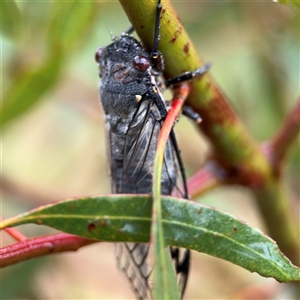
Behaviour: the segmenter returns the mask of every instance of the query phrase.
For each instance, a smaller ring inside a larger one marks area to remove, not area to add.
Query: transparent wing
[[[122,175],[122,184],[119,190],[123,193],[151,193],[152,189],[152,184],[153,166],[159,134],[163,123],[163,119],[155,101],[151,100],[144,100],[135,114],[127,132],[126,137]],[[166,195],[170,195],[176,192],[177,197],[187,198],[187,194],[186,187],[183,183],[185,179],[178,149],[174,133],[172,132],[165,149],[162,173],[162,194]]]
[[[149,244],[129,243],[116,243],[115,248],[118,268],[125,274],[129,281],[132,289],[136,295],[138,299],[146,299],[149,294],[149,278],[151,274],[151,268],[149,268],[147,260],[150,246]]]
[[[163,123],[163,119],[154,99],[144,99],[135,113],[126,133],[126,139],[124,147],[124,159],[119,164],[117,173],[122,175],[116,176],[112,179],[118,181],[114,184],[116,193],[133,193],[150,194],[152,191],[152,184],[153,166],[158,138]],[[145,299],[149,291],[149,279],[152,269],[148,262],[149,244],[124,243],[116,245],[116,250],[118,266],[127,276],[135,293],[139,299]],[[184,172],[174,133],[172,132],[165,148],[161,184],[162,195],[174,195],[183,198],[188,198],[186,187]],[[188,274],[189,260],[189,250],[185,250],[184,256],[180,260],[179,249],[171,249],[171,254],[174,262],[174,266],[178,276],[178,280],[182,294],[184,291]]]

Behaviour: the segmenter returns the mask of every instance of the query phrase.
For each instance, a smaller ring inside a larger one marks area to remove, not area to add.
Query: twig
[[[191,177],[189,178],[187,182],[188,188],[189,193],[192,199],[197,197],[203,194],[207,191],[221,184],[225,178],[224,177],[219,167],[215,165],[216,164],[212,162],[208,163],[201,169]]]
[[[68,234],[56,234],[52,235],[29,239],[15,244],[4,247],[0,249],[0,268],[15,264],[19,262],[38,257],[46,255],[51,254],[69,251],[75,251],[82,247],[99,241],[83,238],[76,236]]]
[[[13,228],[5,228],[4,230],[12,237],[17,241],[21,242],[27,240],[27,237],[20,232]],[[2,220],[0,217],[0,221]]]
[[[270,162],[273,166],[274,170],[275,170],[277,175],[279,176],[281,163],[285,157],[290,147],[295,141],[300,131],[300,95],[297,102],[297,103],[288,115],[285,121],[274,137],[270,141],[265,143],[263,147]]]

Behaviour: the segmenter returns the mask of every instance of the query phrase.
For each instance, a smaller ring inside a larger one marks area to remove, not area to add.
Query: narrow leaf
[[[153,186],[152,192],[153,196],[152,224],[151,229],[151,241],[153,245],[154,274],[153,279],[154,282],[153,287],[153,291],[154,299],[180,299],[180,295],[175,274],[175,270],[172,266],[172,262],[170,258],[170,253],[165,252],[165,243],[164,232],[162,224],[161,190],[161,181],[162,167],[165,147],[175,121],[183,105],[183,99],[179,99],[173,100],[172,107],[167,116],[164,122],[159,136],[156,154],[154,163]],[[183,90],[187,89],[185,85]]]
[[[14,77],[10,86],[3,97],[4,100],[1,108],[2,124],[4,126],[8,122],[29,110],[38,102],[42,100],[42,96],[54,86],[58,80],[67,58],[84,42],[92,28],[96,19],[98,9],[94,2],[83,3],[79,2],[62,3],[58,2],[55,5],[55,12],[50,23],[47,38],[47,47],[48,51],[45,56],[45,59],[37,66],[30,66],[21,73]],[[17,8],[13,2],[5,5],[6,11],[10,14],[5,18],[11,18],[14,12]],[[22,16],[26,22],[25,16]]]
[[[280,251],[276,243],[260,231],[226,213],[217,210],[194,202],[170,197],[162,196],[162,220],[164,232],[165,244],[188,248],[230,261],[252,272],[256,272],[265,277],[272,277],[281,282],[286,282],[294,280],[300,280],[299,268],[295,267]],[[41,207],[13,218],[0,222],[0,229],[28,223],[44,224],[65,232],[85,237],[114,242],[124,241],[141,242],[148,242],[151,222],[152,198],[146,195],[116,195],[108,196],[102,196],[68,200]]]
[[[57,80],[60,73],[61,67],[61,56],[56,54],[48,58],[46,62],[40,66],[34,69],[28,69],[18,77],[14,78],[15,82],[11,86],[11,87],[4,96],[5,101],[4,101],[1,109],[2,121],[2,125],[19,115],[23,113],[33,106],[43,95]]]
[[[56,10],[51,21],[49,28],[49,32],[48,39],[49,47],[51,47],[52,51],[56,50],[63,51],[64,54],[67,55],[77,47],[82,44],[87,37],[88,32],[90,31],[93,25],[97,15],[97,5],[92,1],[88,1],[84,3],[80,1],[69,1],[71,2],[66,1],[63,5],[59,2],[55,3],[56,7]]]
[[[21,23],[22,17],[19,10],[18,6],[17,6],[15,1],[2,1],[1,4],[1,11],[2,9],[1,18],[1,33],[7,36],[11,37],[16,36],[19,34],[21,27]]]

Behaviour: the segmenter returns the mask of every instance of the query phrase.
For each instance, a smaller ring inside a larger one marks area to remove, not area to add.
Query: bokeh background
[[[98,193],[109,193],[110,189],[104,120],[98,97],[98,69],[94,59],[96,47],[107,45],[111,40],[110,31],[115,36],[131,26],[118,1],[77,1],[73,2],[55,1],[2,1],[1,5],[2,13],[1,47],[2,143],[1,179],[2,183],[1,216],[7,218],[44,204],[63,199]],[[292,6],[285,6],[271,1],[171,1],[204,60],[213,63],[211,72],[252,135],[260,142],[272,137],[296,101],[299,91],[299,12]],[[134,299],[125,277],[116,268],[113,244],[99,243],[81,249],[74,253],[67,253],[35,259],[1,270],[1,299]],[[293,288],[259,276],[227,262],[203,254],[193,253],[192,268],[185,299],[244,299],[249,289],[259,299],[293,299]],[[265,231],[264,223],[255,206],[251,192],[240,186],[219,187],[197,200],[231,213]],[[192,174],[203,165],[209,154],[209,142],[196,131],[192,123],[182,117],[176,128],[179,143],[188,175]],[[292,200],[299,201],[299,143],[295,143],[289,154],[284,171],[284,182]],[[31,225],[17,227],[29,237],[56,232],[52,229]],[[1,246],[13,243],[8,234],[1,232]]]

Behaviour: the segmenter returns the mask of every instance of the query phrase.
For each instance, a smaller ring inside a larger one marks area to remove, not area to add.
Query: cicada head
[[[145,52],[141,45],[135,38],[128,35],[123,36],[114,41],[106,47],[101,47],[97,49],[95,57],[96,61],[99,65],[100,71],[100,76],[102,80],[110,79],[125,83],[134,81],[145,76],[145,72],[150,72],[151,66],[151,61],[149,55],[149,53]]]

